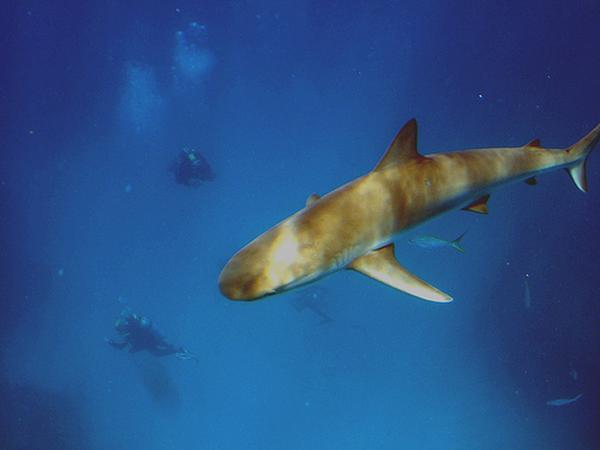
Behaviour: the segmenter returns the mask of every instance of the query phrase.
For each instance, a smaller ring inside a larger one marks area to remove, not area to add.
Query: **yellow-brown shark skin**
[[[442,213],[468,205],[496,187],[513,181],[524,180],[546,171],[574,166],[584,159],[600,137],[600,123],[593,131],[576,144],[564,150],[541,148],[536,144],[522,147],[474,149],[422,156],[416,153],[380,165],[373,171],[342,186],[319,199],[309,199],[307,206],[264,233],[236,253],[222,270],[219,279],[220,290],[227,297],[234,300],[254,300],[304,284],[346,267],[354,260],[390,242],[393,237]],[[413,118],[405,127],[414,127],[416,147],[416,123]]]

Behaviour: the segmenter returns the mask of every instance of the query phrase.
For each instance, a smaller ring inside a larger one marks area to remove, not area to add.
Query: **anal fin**
[[[354,270],[394,288],[409,294],[429,301],[446,303],[452,301],[452,297],[441,291],[409,272],[399,264],[394,255],[394,243],[368,253],[356,259],[349,264],[347,268]]]
[[[491,195],[487,194],[482,197],[476,200],[467,206],[461,209],[481,214],[488,214],[487,202]]]

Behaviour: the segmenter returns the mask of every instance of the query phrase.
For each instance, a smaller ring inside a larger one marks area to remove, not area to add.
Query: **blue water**
[[[413,116],[419,120],[419,151],[426,153],[485,146],[520,146],[538,136],[545,147],[568,147],[600,121],[600,2],[593,0],[573,2],[311,1],[104,2],[36,1],[3,3],[1,45],[0,279],[0,449],[600,449],[600,278],[600,240],[596,239],[600,214],[600,157],[593,154],[587,164],[590,192],[582,195],[562,170],[539,177],[538,186],[509,185],[492,193],[489,216],[454,211],[398,238],[395,252],[403,265],[456,298],[451,304],[433,304],[402,294],[356,273],[338,272],[303,292],[284,294],[254,303],[233,303],[218,293],[217,278],[228,257],[260,233],[303,206],[310,193],[324,193],[372,169],[400,126]],[[103,341],[115,335],[113,323],[125,306],[151,318],[166,338],[198,354],[200,363],[117,351]],[[200,149],[217,178],[198,187],[179,186],[167,168],[184,146]],[[428,251],[408,243],[411,237],[428,234],[452,240],[466,230],[464,254],[445,248]],[[329,322],[303,305],[312,291]],[[552,407],[546,401],[584,395],[572,405]],[[529,278],[530,306],[526,306],[525,275]]]

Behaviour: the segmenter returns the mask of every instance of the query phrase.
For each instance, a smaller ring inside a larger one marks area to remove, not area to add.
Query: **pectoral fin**
[[[394,245],[390,244],[386,246],[368,253],[356,259],[349,264],[348,268],[354,270],[394,288],[422,299],[437,302],[451,302],[452,298],[409,272],[399,264],[394,255]]]

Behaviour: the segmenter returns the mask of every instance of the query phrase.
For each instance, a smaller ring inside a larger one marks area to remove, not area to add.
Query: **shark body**
[[[565,167],[579,189],[586,192],[585,159],[600,138],[600,124],[577,143],[565,149],[543,149],[537,139],[522,147],[474,149],[422,156],[417,150],[417,124],[413,118],[399,132],[374,170],[320,197],[313,193],[308,199],[305,207],[259,236],[234,255],[224,267],[219,277],[219,288],[224,295],[233,300],[253,300],[285,291],[309,283],[340,269],[352,269],[409,294],[427,300],[447,303],[453,298],[427,283],[403,268],[395,258],[392,240],[399,234],[443,213],[460,208],[487,214],[486,203],[492,190],[502,185],[520,180],[533,184],[537,174]]]

